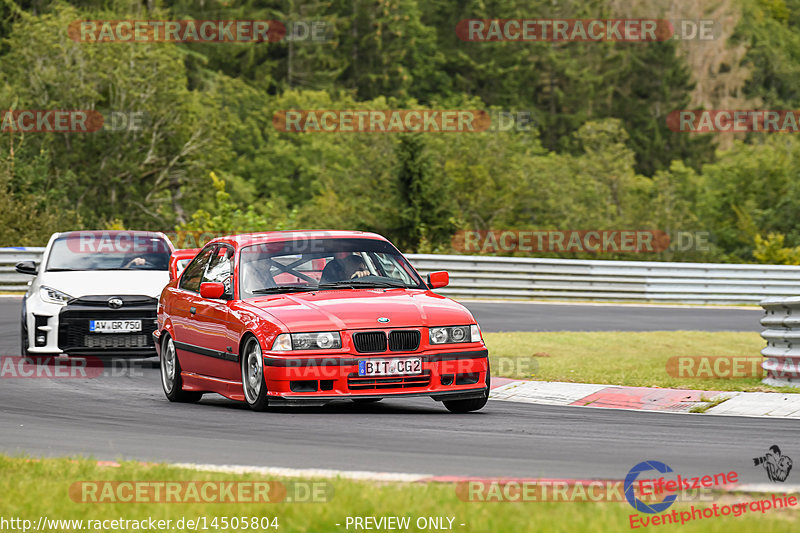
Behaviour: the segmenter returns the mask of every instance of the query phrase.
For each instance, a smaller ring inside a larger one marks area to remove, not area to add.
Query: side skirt
[[[188,372],[182,372],[181,375],[183,381],[184,389],[192,391],[217,393],[232,400],[245,402],[245,399],[241,382],[231,381],[197,374]]]

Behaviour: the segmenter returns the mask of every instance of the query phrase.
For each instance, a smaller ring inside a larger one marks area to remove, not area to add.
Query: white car
[[[21,355],[115,355],[156,356],[152,334],[155,329],[158,297],[170,278],[169,265],[173,246],[164,233],[137,231],[76,231],[52,234],[39,266],[31,260],[16,264],[17,272],[35,275],[23,300],[21,328]]]

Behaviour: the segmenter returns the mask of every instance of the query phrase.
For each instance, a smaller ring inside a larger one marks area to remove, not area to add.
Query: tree
[[[26,14],[14,24],[8,41],[10,50],[0,63],[0,78],[7,86],[1,91],[13,94],[12,108],[93,110],[105,115],[106,123],[102,130],[92,133],[29,133],[26,140],[34,154],[43,149],[50,154],[50,169],[38,178],[38,184],[11,183],[12,188],[21,189],[29,186],[43,190],[41,183],[53,182],[63,187],[65,195],[50,208],[76,208],[89,226],[102,226],[108,219],[123,218],[126,225],[161,229],[185,218],[185,213],[202,194],[192,177],[226,161],[231,156],[225,135],[226,123],[213,94],[188,90],[182,57],[177,48],[157,44],[81,43],[72,41],[66,33],[69,23],[80,18],[78,10],[57,3],[53,12],[36,17]],[[117,129],[113,128],[110,119],[115,112],[138,117],[141,122]],[[14,133],[20,139],[27,136],[22,133]]]
[[[671,112],[687,108],[691,99],[691,92],[694,88],[685,59],[677,54],[675,41],[664,41],[631,46],[631,43],[617,43],[614,47],[613,59],[608,62],[603,76],[614,89],[611,95],[609,106],[601,111],[605,116],[620,118],[630,138],[628,144],[636,154],[636,171],[647,176],[653,176],[656,171],[668,169],[672,160],[682,160],[687,164],[699,169],[701,164],[710,161],[713,155],[712,136],[671,131],[667,126],[666,118]]]
[[[401,134],[397,147],[397,183],[400,191],[401,207],[399,225],[395,234],[396,240],[404,250],[412,252],[423,248],[441,246],[448,242],[455,228],[455,216],[448,177],[434,174],[430,157],[426,152],[423,137],[419,134]]]

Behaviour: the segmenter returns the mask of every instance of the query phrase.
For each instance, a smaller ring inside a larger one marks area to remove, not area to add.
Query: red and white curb
[[[495,378],[489,399],[525,403],[666,412],[690,414],[692,407],[702,407],[722,398],[723,402],[707,409],[703,414],[779,418],[800,418],[800,394],[790,394],[755,392],[731,392],[616,386],[562,382],[520,381]]]

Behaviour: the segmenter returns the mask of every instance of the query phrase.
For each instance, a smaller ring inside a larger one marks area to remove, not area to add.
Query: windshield
[[[298,239],[290,241],[257,245],[243,248],[240,257],[240,287],[241,299],[273,293],[319,290],[344,290],[356,288],[427,288],[408,262],[391,244],[380,239]]]
[[[61,237],[55,240],[51,249],[46,270],[51,272],[64,271],[120,270],[168,270],[171,249],[164,238],[145,234],[91,234],[86,233]]]

